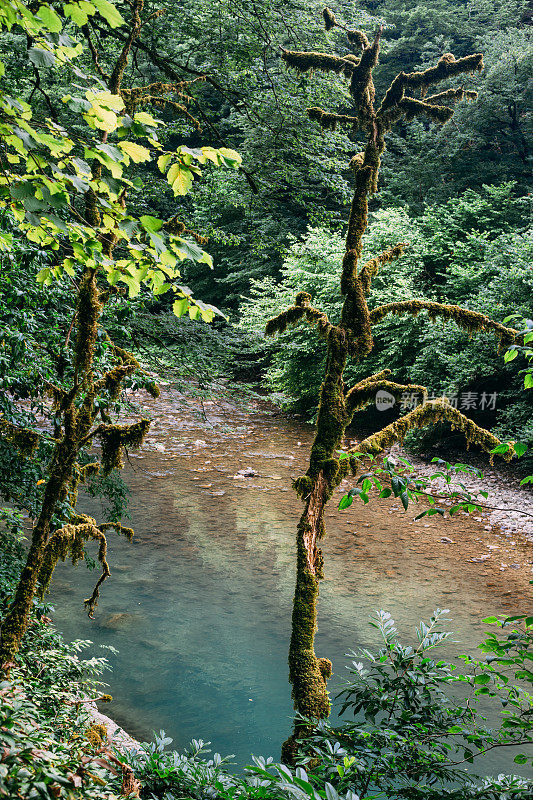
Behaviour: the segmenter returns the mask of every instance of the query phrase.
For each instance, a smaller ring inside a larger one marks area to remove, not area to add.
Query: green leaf
[[[343,496],[340,501],[338,505],[339,510],[343,510],[347,508],[352,505],[353,501],[353,497],[349,494],[348,494],[344,496]]]
[[[510,449],[511,445],[507,443],[502,443],[490,451],[490,453],[499,454],[507,453]]]
[[[57,33],[61,31],[63,26],[60,18],[54,10],[48,5],[41,5],[38,10],[37,13],[39,17],[43,22],[46,28],[51,32]]]
[[[514,445],[514,450],[516,454],[519,458],[524,455],[528,448],[526,444],[519,442],[515,442]]]
[[[94,5],[103,18],[104,17],[111,27],[116,28],[125,24],[124,20],[114,5],[106,0],[92,0]]]
[[[150,160],[150,151],[146,148],[134,142],[128,141],[120,141],[118,147],[124,152],[136,163],[141,163]]]
[[[87,23],[88,16],[95,13],[95,7],[92,3],[86,2],[80,2],[78,3],[65,3],[63,7],[65,15],[71,18],[75,24],[81,27]]]
[[[407,510],[409,503],[409,499],[408,495],[406,491],[402,491],[399,496],[403,506],[405,510]]]
[[[140,222],[147,232],[157,233],[163,226],[163,221],[153,216],[149,215],[144,215],[140,217]]]
[[[146,125],[150,127],[157,127],[160,121],[157,120],[149,114],[143,111],[135,113],[134,117],[135,121],[143,125]]]
[[[21,181],[12,185],[10,189],[10,193],[13,198],[21,200],[27,198],[34,197],[34,187],[32,183],[28,181],[24,182]]]
[[[172,156],[170,153],[166,153],[159,156],[157,160],[157,165],[159,169],[162,173],[165,173]]]
[[[524,754],[518,754],[513,759],[514,763],[520,764],[524,764],[528,763],[528,757]]]
[[[504,361],[507,363],[513,360],[517,357],[518,353],[517,349],[510,348],[505,352],[504,357]]]
[[[170,168],[167,175],[167,179],[173,190],[176,196],[184,196],[189,190],[193,181],[193,176],[190,170],[182,167],[179,163],[174,163]]]
[[[527,373],[525,376],[524,383],[524,389],[533,388],[533,373]]]
[[[28,49],[28,54],[29,60],[37,67],[45,68],[53,66],[56,61],[55,55],[49,51],[35,46]]]
[[[179,318],[185,314],[189,306],[189,302],[187,298],[183,297],[176,300],[173,305],[173,313]]]

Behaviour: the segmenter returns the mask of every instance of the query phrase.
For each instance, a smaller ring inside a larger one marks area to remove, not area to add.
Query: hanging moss
[[[307,108],[307,113],[310,120],[318,122],[323,129],[328,130],[336,130],[338,124],[347,126],[353,129],[356,129],[358,125],[358,118],[352,116],[329,113],[318,107]]]
[[[102,532],[106,532],[108,530],[115,530],[117,534],[125,536],[127,540],[131,542],[134,537],[134,532],[132,528],[123,526],[120,522],[108,522],[99,525],[98,527]]]
[[[102,583],[110,574],[109,566],[107,560],[107,541],[103,532],[98,528],[94,519],[85,515],[77,515],[74,522],[66,525],[53,533],[45,547],[38,574],[39,593],[42,598],[48,590],[52,575],[58,560],[64,561],[69,557],[74,565],[84,558],[85,552],[85,543],[91,540],[99,541],[98,560],[102,567],[102,573],[96,585],[90,598],[84,601],[90,617],[93,613],[99,596],[99,588]]]
[[[478,92],[473,90],[466,90],[461,87],[454,89],[449,89],[430,96],[425,97],[424,99],[426,103],[439,104],[450,102],[462,101],[464,99],[475,100],[478,96]]]
[[[327,7],[322,12],[324,20],[325,29],[328,31],[332,29],[337,23],[334,15],[332,11]]]
[[[359,47],[360,49],[364,49],[370,45],[368,38],[364,32],[359,30],[347,30],[347,37],[350,43],[355,47]]]
[[[392,395],[398,400],[406,392],[418,399],[418,403],[423,403],[427,395],[427,390],[424,386],[413,384],[401,384],[384,379],[367,381],[361,385],[357,385],[350,390],[346,395],[346,403],[347,413],[350,414],[363,409],[375,400],[376,393],[381,390],[385,391]]]
[[[377,118],[387,130],[403,115],[404,111],[411,114],[415,113],[415,107],[411,101],[415,98],[405,98],[408,102],[402,107],[406,88],[418,89],[423,96],[429,86],[442,80],[464,73],[483,69],[483,58],[481,54],[476,54],[455,60],[454,56],[448,53],[443,55],[436,66],[423,71],[409,73],[401,72],[394,79],[386,92],[377,114]],[[444,102],[466,99],[475,99],[477,93],[473,91],[467,91],[461,89],[449,89],[426,99],[424,103],[438,105]],[[442,119],[434,117],[435,121],[442,122]]]
[[[316,324],[320,333],[327,338],[333,328],[325,313],[321,312],[310,304],[310,295],[304,292],[300,292],[295,299],[295,304],[274,318],[268,321],[265,328],[266,335],[274,335],[277,333],[283,333],[289,325],[293,325],[305,318],[311,324]]]
[[[112,343],[113,351],[113,355],[119,359],[123,364],[129,364],[140,370],[141,368],[139,363],[135,357],[132,353]]]
[[[124,378],[132,374],[136,369],[135,365],[127,363],[126,364],[120,363],[105,373],[101,379],[94,384],[95,395],[99,395],[101,391],[106,390],[111,400],[116,400],[120,395]]]
[[[452,320],[460,327],[470,334],[480,331],[495,333],[501,348],[506,347],[514,342],[517,335],[517,331],[492,320],[488,317],[480,313],[471,311],[455,305],[449,305],[423,300],[411,300],[392,303],[377,307],[370,314],[371,323],[376,324],[380,322],[390,313],[397,315],[407,313],[416,316],[423,311],[427,311],[432,322],[438,319]]]
[[[281,58],[291,67],[302,73],[312,70],[318,70],[328,72],[333,72],[340,75],[351,76],[359,61],[349,58],[343,58],[335,55],[331,55],[312,51],[308,52],[296,52],[282,49]]]
[[[96,434],[101,442],[102,450],[102,460],[103,474],[106,475],[114,468],[120,469],[123,465],[121,448],[128,447],[132,449],[136,449],[140,447],[149,428],[151,420],[143,419],[136,423],[123,425],[101,425]]]
[[[0,419],[0,436],[11,444],[15,446],[21,457],[27,457],[32,455],[38,446],[41,438],[40,434],[27,428],[17,426],[5,419]]]
[[[350,85],[350,90],[355,106],[358,111],[364,118],[369,119],[373,116],[373,105],[375,94],[374,86],[372,78],[372,71],[377,64],[379,52],[380,33],[378,32],[372,45],[366,46],[362,53],[359,65],[353,70]]]
[[[350,169],[355,173],[363,166],[364,160],[364,152],[357,152],[351,159],[349,163]]]
[[[381,265],[392,262],[401,256],[404,252],[407,245],[406,243],[398,243],[398,244],[365,263],[361,269],[360,274],[360,278],[364,294],[368,295],[370,291],[372,278],[377,274]]]
[[[95,476],[99,472],[100,468],[100,464],[97,462],[92,462],[79,468],[79,474],[81,482],[85,482],[91,477]]]
[[[447,399],[443,398],[423,404],[380,431],[365,439],[357,445],[357,450],[375,455],[390,447],[397,442],[403,442],[405,436],[409,430],[422,428],[445,421],[450,422],[453,430],[461,430],[465,435],[469,447],[472,443],[489,453],[501,443],[499,439],[489,432],[475,423],[449,404]],[[512,451],[502,455],[507,460],[512,459]]]
[[[450,53],[445,53],[439,60],[436,66],[427,69],[423,71],[409,73],[405,74],[405,85],[412,89],[419,89],[424,90],[431,85],[442,80],[453,77],[463,73],[479,71],[483,70],[483,57],[481,53],[469,55],[465,57],[457,59]]]
[[[448,121],[453,115],[453,109],[449,107],[418,100],[413,98],[404,96],[402,100],[398,103],[398,107],[403,113],[408,121],[419,115],[424,115],[435,122],[444,123]]]

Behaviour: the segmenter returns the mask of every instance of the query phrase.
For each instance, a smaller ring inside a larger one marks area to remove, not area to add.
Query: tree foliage
[[[78,488],[101,469],[104,476],[122,465],[122,449],[140,446],[149,426],[149,419],[122,426],[111,420],[99,398],[118,399],[124,380],[141,369],[134,355],[113,344],[99,328],[103,307],[122,282],[134,298],[143,286],[156,295],[172,293],[174,314],[211,320],[216,310],[191,297],[190,290],[181,285],[179,263],[187,258],[211,266],[211,259],[176,214],[166,221],[151,215],[134,216],[128,212],[127,197],[140,180],[128,178],[128,167],[153,160],[176,196],[186,195],[205,162],[236,168],[241,161],[236,151],[210,147],[165,149],[157,139],[158,120],[136,106],[178,90],[177,86],[138,88],[137,103],[131,103],[135,89],[123,86],[124,73],[131,57],[131,46],[151,17],[142,18],[144,3],[140,0],[129,4],[129,23],[124,42],[109,72],[103,70],[94,56],[97,79],[78,69],[73,62],[82,47],[63,31],[70,18],[83,26],[90,15],[100,14],[114,30],[125,22],[114,5],[100,0],[95,4],[67,4],[58,11],[46,2],[36,8],[17,2],[0,4],[1,30],[22,30],[27,38],[29,59],[40,83],[40,68],[58,66],[73,71],[84,84],[81,96],[66,95],[61,99],[77,117],[77,124],[70,132],[54,118],[35,115],[29,103],[4,91],[0,95],[3,170],[0,179],[0,203],[26,240],[51,253],[50,262],[38,272],[37,281],[46,287],[59,278],[72,282],[75,312],[63,346],[65,362],[56,382],[45,376],[41,380],[52,400],[52,430],[38,431],[4,415],[0,422],[0,436],[24,458],[32,455],[43,441],[49,457],[27,560],[1,632],[0,663],[7,673],[24,634],[37,585],[45,592],[57,561],[70,556],[75,563],[84,557],[85,542],[96,540],[102,574],[86,604],[90,614],[95,608],[101,583],[109,576],[106,533],[110,528],[131,538],[133,532],[115,520],[98,524],[93,518],[75,511]],[[101,461],[83,459],[83,450],[98,440],[101,446]],[[0,248],[7,252],[13,248],[13,232],[0,229]],[[104,361],[98,362],[98,351],[102,338],[106,340]]]

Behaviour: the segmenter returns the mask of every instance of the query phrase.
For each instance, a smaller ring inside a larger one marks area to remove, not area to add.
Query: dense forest
[[[533,793],[533,604],[532,600],[533,282],[531,227],[533,8],[529,0],[436,0],[432,3],[369,0],[326,7],[297,0],[29,2],[0,0],[0,798],[88,799],[269,798],[305,800],[527,800]],[[108,679],[120,702],[108,712],[136,737],[114,738],[102,704],[112,701],[102,677],[118,651],[126,655]],[[193,727],[192,745],[170,751],[163,697],[172,698],[174,738]],[[458,650],[439,605],[453,592],[463,639]],[[210,752],[206,734],[219,746],[219,730],[246,762]],[[391,605],[372,616],[373,639],[361,633],[361,608],[371,615],[376,602]],[[348,672],[339,683],[338,658],[350,648]],[[222,620],[234,597],[244,602],[235,619]],[[393,621],[390,610],[415,629],[414,637]],[[222,644],[214,628],[228,624]],[[275,749],[257,756],[263,740]]]

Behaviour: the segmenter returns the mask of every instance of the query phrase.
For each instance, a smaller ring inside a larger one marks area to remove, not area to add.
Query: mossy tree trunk
[[[306,505],[297,529],[297,574],[293,608],[289,666],[296,717],[294,733],[284,744],[282,756],[286,762],[294,762],[300,738],[319,720],[328,717],[330,709],[327,681],[331,673],[331,661],[315,655],[314,640],[317,624],[317,603],[324,562],[318,544],[325,534],[324,510],[335,489],[348,474],[356,474],[361,460],[354,455],[339,461],[337,452],[355,412],[370,403],[381,388],[399,398],[404,391],[418,392],[424,404],[358,445],[358,452],[374,454],[404,437],[407,430],[446,419],[465,432],[467,439],[489,450],[499,443],[495,436],[475,425],[443,400],[427,402],[426,387],[399,384],[390,380],[389,369],[370,376],[349,389],[344,385],[343,376],[348,358],[363,359],[373,348],[372,326],[389,313],[418,313],[426,310],[431,318],[452,319],[470,332],[482,330],[494,333],[502,345],[513,341],[516,333],[482,315],[453,306],[416,300],[379,307],[370,313],[366,298],[371,290],[372,279],[381,265],[401,256],[406,245],[399,243],[359,267],[363,238],[368,222],[368,198],[376,188],[386,134],[401,117],[424,115],[437,122],[446,122],[454,111],[444,103],[474,97],[476,93],[457,88],[426,97],[427,88],[438,81],[482,68],[482,55],[476,54],[456,60],[451,54],[445,54],[436,66],[422,72],[400,73],[390,85],[379,108],[375,109],[372,73],[378,62],[381,27],[371,43],[364,32],[349,29],[338,23],[330,10],[325,8],[324,17],[327,30],[339,25],[360,54],[342,57],[322,53],[281,51],[288,66],[302,72],[314,69],[329,71],[348,78],[354,107],[352,116],[332,114],[317,108],[308,109],[309,116],[327,130],[343,124],[353,130],[361,128],[367,136],[364,150],[353,157],[350,165],[355,173],[354,192],[347,227],[346,245],[340,280],[344,302],[339,324],[332,323],[325,314],[311,305],[311,297],[303,291],[297,295],[294,305],[268,322],[266,334],[274,334],[303,319],[316,326],[327,342],[327,355],[324,381],[321,386],[316,430],[307,473],[294,481],[294,488]],[[406,91],[420,89],[421,100],[407,96]]]
[[[94,359],[100,319],[105,295],[99,291],[97,282],[99,267],[84,266],[79,280],[76,307],[76,341],[72,356],[73,378],[69,390],[54,386],[50,387],[56,413],[62,420],[61,426],[56,424],[56,438],[40,512],[32,530],[31,541],[24,568],[0,631],[0,674],[8,674],[27,627],[33,600],[38,588],[46,589],[58,559],[70,555],[74,562],[83,557],[84,542],[92,538],[100,543],[98,558],[102,567],[102,574],[91,596],[85,602],[90,614],[96,604],[101,582],[110,574],[106,557],[107,547],[105,532],[111,526],[131,537],[134,533],[128,528],[108,523],[98,526],[93,518],[76,513],[71,521],[58,530],[53,527],[53,519],[66,499],[75,507],[78,487],[99,465],[92,464],[92,471],[78,463],[79,452],[97,436],[102,442],[104,472],[120,464],[121,446],[137,446],[148,429],[148,419],[130,426],[95,424],[99,410],[93,401],[105,390],[112,396],[118,396],[123,379],[140,368],[132,355],[116,347],[116,365],[96,381],[94,374]],[[142,0],[136,0],[132,5],[132,21],[129,35],[110,76],[106,76],[112,93],[119,94],[124,71],[132,45],[140,30],[140,12],[143,6]],[[100,221],[96,195],[90,189],[86,195],[86,221],[97,230]],[[110,257],[116,242],[104,234],[97,234],[104,255]],[[92,174],[100,174],[102,166],[95,162]],[[34,450],[39,442],[34,438],[30,450]]]

